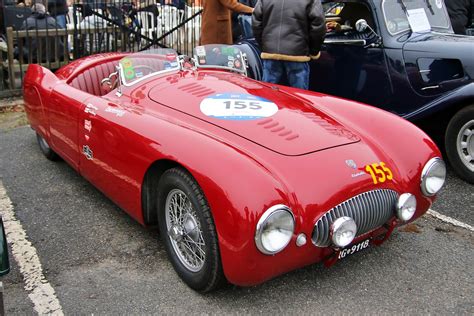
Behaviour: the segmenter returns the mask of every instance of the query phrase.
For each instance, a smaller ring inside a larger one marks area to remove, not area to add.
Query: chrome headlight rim
[[[334,246],[338,248],[343,248],[349,245],[353,242],[357,235],[357,225],[355,221],[352,217],[346,216],[341,216],[343,217],[339,217],[331,224],[330,228],[329,237],[333,245]],[[341,243],[336,242],[334,237],[338,229],[340,229],[345,223],[349,223],[354,226],[352,239],[348,242],[344,244],[339,244]]]
[[[399,197],[397,201],[396,208],[396,214],[398,219],[404,222],[407,222],[411,220],[416,212],[417,208],[417,203],[416,198],[413,194],[409,193],[404,193],[399,196]],[[410,214],[409,218],[406,218],[405,215],[404,210],[406,210],[406,206],[409,201],[414,201],[414,208],[413,212],[409,212]]]
[[[278,212],[286,212],[291,215],[292,225],[292,235],[294,234],[295,228],[295,218],[293,213],[291,209],[287,206],[282,204],[278,204],[271,207],[266,210],[260,218],[256,226],[255,238],[255,243],[259,251],[267,255],[274,255],[284,250],[288,245],[291,241],[291,236],[283,247],[275,251],[271,251],[265,248],[263,244],[262,239],[263,230],[267,221],[270,217]]]
[[[444,184],[446,177],[446,166],[444,160],[439,157],[434,157],[429,160],[424,166],[422,170],[421,176],[421,180],[420,185],[422,193],[426,196],[430,197],[435,195],[440,191]],[[443,183],[440,187],[436,192],[429,192],[426,185],[428,179],[430,175],[430,171],[438,164],[444,167],[444,172],[445,172],[444,176]]]

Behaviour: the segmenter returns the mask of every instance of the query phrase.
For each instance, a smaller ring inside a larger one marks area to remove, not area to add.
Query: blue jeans
[[[253,38],[252,21],[252,17],[253,16],[249,15],[240,14],[238,17],[239,24],[241,28],[243,39],[246,39]]]
[[[309,66],[308,62],[296,62],[275,60],[267,59],[263,59],[263,81],[273,83],[281,84],[285,74],[290,86],[303,89],[309,89]]]
[[[62,14],[64,15],[57,15],[55,18],[55,19],[57,23],[60,28],[64,28],[65,30],[66,26],[66,15]]]

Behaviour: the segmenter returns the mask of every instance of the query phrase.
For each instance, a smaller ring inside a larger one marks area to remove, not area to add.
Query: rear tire
[[[187,172],[180,168],[174,168],[166,171],[161,178],[158,185],[158,221],[162,240],[170,260],[176,272],[188,286],[199,292],[208,292],[216,289],[225,283],[220,256],[216,230],[210,209],[201,189],[193,177]]]
[[[474,184],[474,105],[470,105],[457,112],[451,119],[447,127],[445,139],[446,154],[451,165],[459,177],[472,184]]]
[[[41,136],[37,133],[36,132],[37,141],[41,151],[46,158],[52,161],[56,161],[61,159],[60,158],[50,147],[46,140]]]

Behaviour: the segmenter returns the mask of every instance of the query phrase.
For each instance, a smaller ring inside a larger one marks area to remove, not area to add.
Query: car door
[[[141,184],[136,181],[138,165],[140,159],[138,142],[132,127],[139,120],[135,118],[139,115],[127,106],[122,104],[119,99],[114,102],[103,98],[94,96],[85,103],[85,110],[81,112],[79,128],[80,168],[80,173],[121,207],[129,210],[133,208],[140,193]]]
[[[310,83],[311,90],[338,96],[374,105],[383,105],[389,101],[391,91],[387,65],[382,42],[379,36],[377,20],[370,6],[364,2],[331,2],[329,7],[331,11],[326,14],[327,21],[333,21],[338,23],[341,28],[336,31],[327,33],[321,52],[321,57],[311,62]],[[365,20],[370,27],[362,32],[356,30],[355,23],[361,19]]]

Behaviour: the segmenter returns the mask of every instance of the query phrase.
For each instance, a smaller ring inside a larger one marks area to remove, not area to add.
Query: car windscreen
[[[140,81],[155,75],[171,71],[179,70],[180,68],[177,52],[172,49],[150,49],[152,50],[143,51],[129,55],[123,58],[119,62],[120,76],[122,84],[129,86],[134,84]]]
[[[243,54],[238,48],[228,45],[214,44],[208,45],[198,46],[194,48],[193,53],[197,69],[198,68],[215,68],[228,70],[244,74],[246,74],[246,66],[244,60]]]
[[[425,14],[429,24],[429,28],[439,32],[450,32],[450,21],[445,6],[444,1],[440,0],[384,0],[382,3],[383,14],[386,26],[391,35],[393,35],[401,33],[411,29],[413,25],[410,24],[408,16],[411,14],[421,14],[421,18],[424,18]],[[421,20],[417,16],[417,23]]]

